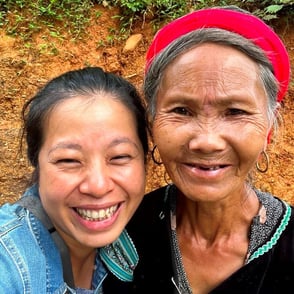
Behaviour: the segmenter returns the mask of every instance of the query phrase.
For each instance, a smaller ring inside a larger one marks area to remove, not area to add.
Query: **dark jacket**
[[[173,261],[169,238],[169,214],[166,210],[165,199],[165,186],[146,195],[142,203],[129,224],[127,228],[129,234],[133,240],[138,252],[140,260],[135,272],[134,278],[134,282],[130,283],[119,282],[114,276],[108,276],[105,282],[105,294],[123,293],[158,294],[178,293],[172,281],[173,274]],[[294,293],[294,217],[292,206],[289,210],[291,214],[288,224],[280,237],[276,240],[276,244],[269,245],[269,250],[245,265],[212,291],[209,293],[214,294],[220,293],[225,294],[290,294]]]

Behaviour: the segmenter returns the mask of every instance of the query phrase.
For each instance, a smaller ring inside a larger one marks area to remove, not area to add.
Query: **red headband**
[[[165,26],[156,34],[152,43],[148,50],[146,60],[146,71],[147,71],[154,57],[163,49],[173,41],[179,37],[192,31],[203,28],[218,28],[230,31],[238,34],[250,40],[256,45],[262,49],[273,65],[275,76],[279,83],[280,87],[277,100],[281,101],[287,91],[290,77],[290,66],[288,54],[284,45],[276,33],[267,25],[261,20],[253,15],[227,9],[213,8],[206,9],[195,11],[173,21]]]

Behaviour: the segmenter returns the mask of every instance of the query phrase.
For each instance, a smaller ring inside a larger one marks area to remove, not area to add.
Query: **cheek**
[[[133,187],[132,189],[132,193],[136,199],[136,201],[138,201],[142,199],[145,192],[146,177],[146,173],[145,168],[144,161],[143,161],[133,168],[132,172],[129,176],[124,178],[125,180],[126,178],[128,182],[126,188]],[[135,181],[134,183],[134,179],[138,179]]]
[[[154,153],[155,158],[162,158],[158,161],[160,161],[166,157],[169,157],[169,154],[171,151],[175,146],[173,140],[172,141],[173,136],[171,136],[171,132],[169,132],[167,128],[161,129],[163,128],[156,128],[156,125],[154,125],[153,134],[153,139],[154,143],[157,147],[155,150],[155,155]]]
[[[145,186],[146,172],[145,168],[144,159],[142,155],[142,159],[132,162],[128,165],[120,166],[114,166],[110,167],[109,174],[111,175],[111,179],[119,189],[121,189],[125,191],[131,200],[136,200],[137,198],[141,199],[143,197],[145,190]]]
[[[63,198],[62,195],[64,195],[64,185],[55,181],[51,181],[51,179],[45,178],[45,179],[41,177],[40,176],[39,189],[40,197],[43,203],[55,203],[59,201],[59,200]]]
[[[232,147],[234,148],[234,151],[237,156],[239,160],[240,168],[241,169],[247,174],[250,169],[254,168],[255,163],[260,155],[260,154],[264,149],[266,145],[266,139],[267,141],[265,134],[254,134],[251,132],[246,133],[248,134],[243,134],[238,137],[237,136],[235,137],[239,139],[235,139],[234,143],[232,143]]]
[[[155,121],[152,127],[152,133],[154,142],[157,146],[161,146],[173,144],[173,139],[175,135],[180,136],[181,134],[175,132],[175,127],[172,127],[172,124],[164,123],[162,123],[162,120],[155,120]]]
[[[40,165],[39,178],[39,186],[49,191],[55,191],[64,190],[69,183],[69,181],[70,181],[74,180],[71,178],[67,180],[63,178],[61,174],[58,173],[55,169],[50,167],[51,166],[44,166]]]
[[[266,145],[268,133],[269,132],[268,127],[268,126],[265,122],[260,123],[257,121],[250,124],[245,125],[241,128],[242,130],[243,131],[237,130],[232,128],[232,132],[234,129],[234,135],[237,139],[236,140],[240,142],[244,147],[244,149],[252,150],[256,149],[259,150],[263,150]]]
[[[152,129],[154,144],[157,145],[157,148],[160,154],[161,159],[165,161],[168,165],[168,159],[176,157],[179,152],[184,149],[185,146],[189,140],[189,138],[191,135],[191,128],[190,124],[186,124],[182,123],[180,124],[177,122],[167,122],[158,124],[155,122]]]
[[[44,165],[40,164],[39,183],[40,195],[42,202],[51,203],[58,203],[62,201],[67,197],[77,184],[77,179],[73,175],[69,176],[65,176],[54,168],[49,165]]]

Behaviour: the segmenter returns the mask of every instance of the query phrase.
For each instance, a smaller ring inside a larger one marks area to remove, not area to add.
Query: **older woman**
[[[294,293],[294,223],[293,208],[271,194],[257,190],[249,179],[255,167],[261,172],[265,172],[268,166],[267,146],[270,141],[270,135],[276,124],[276,117],[279,105],[286,92],[289,80],[289,60],[284,46],[276,34],[262,21],[246,12],[230,8],[212,8],[194,12],[166,25],[156,36],[148,52],[145,82],[145,96],[147,100],[153,138],[162,161],[173,184],[154,191],[145,197],[129,227],[129,231],[137,247],[140,259],[131,291],[138,293],[267,293]]]

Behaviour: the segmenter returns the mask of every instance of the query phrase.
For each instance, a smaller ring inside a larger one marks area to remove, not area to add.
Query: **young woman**
[[[148,148],[144,108],[137,92],[131,84],[121,77],[105,72],[99,68],[86,68],[68,72],[52,80],[26,104],[23,111],[24,121],[24,136],[26,140],[28,157],[34,169],[31,186],[17,203],[3,205],[0,210],[0,268],[1,272],[0,293],[107,293],[107,289],[103,289],[103,282],[107,275],[113,275],[122,281],[132,281],[133,271],[138,261],[136,250],[128,234],[124,228],[141,201],[144,194],[145,184],[145,159]]]

